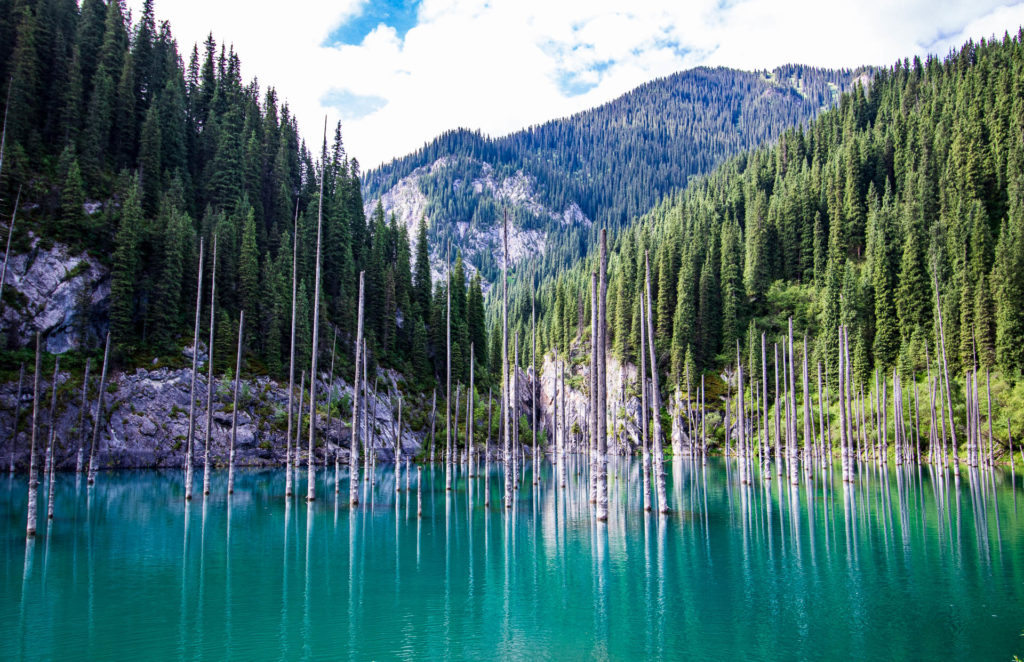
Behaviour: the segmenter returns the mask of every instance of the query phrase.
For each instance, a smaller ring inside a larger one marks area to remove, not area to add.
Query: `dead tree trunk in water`
[[[451,463],[452,449],[451,408],[451,290],[450,243],[446,259],[446,374],[446,439],[445,462],[445,479],[446,491],[452,491]]]
[[[436,388],[434,388],[432,396],[432,405],[430,419],[430,433],[431,437],[430,442],[430,450],[429,461],[432,466],[434,462],[435,444],[435,433],[436,411]]]
[[[959,476],[959,463],[958,444],[955,427],[951,398],[951,392],[949,382],[949,370],[945,347],[941,305],[938,286],[937,275],[933,273],[933,281],[936,300],[936,311],[940,335],[941,348],[945,391],[945,396],[948,412],[954,468],[954,473]]]
[[[94,484],[96,473],[95,459],[99,437],[99,433],[104,404],[104,399],[110,347],[110,334],[108,330],[106,337],[104,356],[101,372],[101,376],[94,419],[93,433],[91,442],[87,482],[90,485]]]
[[[51,388],[52,393],[49,420],[49,432],[48,443],[46,453],[46,464],[48,487],[47,518],[53,520],[54,476],[54,466],[55,462],[54,453],[54,446],[56,434],[56,415],[57,393],[59,370],[59,361],[60,357],[56,355],[55,360],[53,376]]]
[[[209,448],[212,432],[212,421],[214,386],[214,368],[213,353],[214,347],[216,274],[217,254],[217,237],[215,234],[213,239],[211,277],[209,338],[208,345],[208,377],[206,423],[204,446],[204,467],[203,494],[207,496],[210,492],[210,475]],[[290,384],[288,393],[289,401],[289,436],[291,421],[291,404],[292,388]]]
[[[192,365],[189,396],[189,412],[186,451],[185,466],[185,500],[192,500],[193,468],[193,448],[195,424],[195,386],[198,370],[198,341],[202,299],[203,261],[204,248],[203,239],[200,237],[196,308],[194,326]]]
[[[293,234],[292,238],[293,248],[293,255],[290,342],[289,377],[288,396],[286,450],[286,497],[291,497],[293,493],[292,443],[294,392],[294,381],[296,338],[296,310],[297,296],[296,292],[297,278],[297,248],[298,238],[297,234],[298,202],[296,203]],[[297,414],[301,422],[301,404]]]
[[[597,459],[599,414],[598,413],[598,368],[600,335],[598,329],[598,295],[597,272],[591,272],[591,347],[589,404],[588,408],[590,433],[588,448],[589,472],[590,502],[596,504],[597,500]]]
[[[228,494],[232,494],[234,490],[235,446],[237,429],[238,395],[239,388],[244,326],[244,309],[240,313],[236,362],[234,381],[232,416],[232,425],[229,452],[228,485]]]
[[[29,468],[29,486],[27,510],[27,526],[26,531],[27,537],[34,537],[36,532],[37,489],[38,485],[35,455],[35,448],[39,401],[39,386],[41,367],[40,334],[36,333],[36,347],[31,425]]]
[[[537,438],[538,434],[537,425],[537,383],[539,379],[538,369],[536,359],[536,336],[535,313],[535,295],[531,295],[531,342],[532,346],[531,361],[533,372],[531,383],[532,425],[533,453],[533,484],[538,484],[539,480],[539,470],[538,447]]]
[[[357,319],[357,328],[355,362],[355,374],[353,384],[353,403],[351,423],[350,458],[350,506],[356,506],[359,502],[358,494],[359,480],[359,424],[360,402],[360,379],[362,356],[364,311],[364,272],[361,271],[359,277],[359,293]],[[431,425],[433,429],[433,413],[432,415]]]
[[[645,251],[645,310],[647,317],[647,337],[651,372],[652,414],[653,418],[654,466],[656,474],[656,486],[659,509],[661,513],[671,512],[667,501],[662,451],[662,432],[660,418],[660,410],[661,406],[659,380],[654,341],[654,329],[652,311],[651,280],[648,254]]]
[[[642,443],[641,468],[641,485],[643,493],[642,499],[645,513],[651,511],[649,464],[648,429],[648,412],[646,368],[646,323],[644,298],[640,297],[639,301],[640,321],[640,338],[639,371],[641,398],[641,408],[640,412]]]
[[[513,491],[509,463],[510,456],[509,451],[511,436],[508,347],[508,305],[507,288],[509,255],[508,254],[508,224],[506,211],[503,217],[503,260],[502,283],[502,380],[503,442],[504,492],[504,504],[506,509],[510,509],[512,505]]]
[[[597,391],[598,440],[597,459],[597,500],[596,517],[597,521],[606,521],[608,513],[607,476],[607,410],[606,343],[607,253],[607,230],[602,228],[600,236],[598,286],[598,319]]]
[[[311,363],[310,376],[310,414],[307,465],[307,501],[315,501],[315,453],[316,399],[316,392],[319,328],[321,268],[321,249],[323,194],[325,175],[326,153],[326,133],[327,119],[325,116],[320,188],[318,207],[317,241],[315,259],[314,298]]]
[[[337,329],[335,329],[332,345],[332,349],[328,383],[327,420],[325,431],[324,465],[327,466],[327,449],[331,439],[333,392],[333,377],[335,362],[335,356],[337,337]],[[334,480],[335,494],[339,494],[339,461],[336,444],[334,456]]]
[[[468,474],[469,478],[475,478],[475,463],[473,455],[473,432],[474,428],[475,372],[475,348],[472,341],[470,347],[471,352],[470,361],[470,381],[467,405],[466,442],[467,452]]]

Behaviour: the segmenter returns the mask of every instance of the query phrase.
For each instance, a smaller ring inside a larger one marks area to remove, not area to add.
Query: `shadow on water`
[[[0,659],[307,659],[326,656],[369,658],[713,658],[1007,659],[1024,651],[1024,526],[1018,514],[1015,472],[963,470],[959,476],[939,467],[859,465],[854,483],[843,484],[840,471],[823,471],[795,485],[754,468],[751,481],[742,485],[735,461],[676,459],[665,466],[670,513],[644,512],[642,466],[639,459],[610,458],[608,522],[595,522],[587,459],[569,455],[563,466],[525,462],[512,509],[504,509],[502,465],[455,465],[448,492],[444,466],[369,465],[359,507],[348,506],[348,469],[331,467],[315,473],[322,500],[284,499],[285,477],[280,470],[237,470],[234,495],[227,496],[227,473],[213,472],[210,495],[186,503],[181,471],[111,472],[86,487],[79,477],[56,475],[54,518],[34,540],[24,538],[24,481],[9,478],[0,489],[2,517]]]

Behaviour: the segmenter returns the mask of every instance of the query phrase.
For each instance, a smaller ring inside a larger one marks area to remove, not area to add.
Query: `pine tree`
[[[259,336],[261,331],[257,327],[257,323],[260,319],[259,306],[262,297],[259,278],[260,272],[258,250],[256,240],[256,226],[252,206],[244,205],[244,211],[245,215],[241,230],[241,239],[238,263],[238,287],[240,308],[246,312],[246,318],[253,321],[246,325],[246,337],[251,339]],[[253,344],[250,340],[247,345]]]
[[[60,169],[63,175],[63,184],[61,190],[61,202],[60,221],[58,225],[57,236],[71,241],[75,241],[88,234],[87,217],[84,210],[85,196],[84,186],[77,158],[69,144],[61,154]]]
[[[136,282],[140,267],[139,243],[141,238],[143,219],[141,205],[141,193],[137,177],[131,177],[124,205],[122,209],[115,239],[115,248],[112,256],[111,281],[110,324],[112,338],[123,353],[130,354],[134,352],[136,339],[134,325]]]
[[[431,300],[432,285],[429,258],[428,237],[425,217],[421,217],[417,227],[416,253],[413,284],[414,292],[413,297],[414,303],[417,307],[417,313],[424,322],[429,321],[429,315]]]

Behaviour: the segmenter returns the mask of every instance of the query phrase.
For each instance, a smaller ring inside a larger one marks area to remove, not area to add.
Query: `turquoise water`
[[[667,466],[668,492],[674,512],[667,516],[643,513],[637,461],[619,460],[611,463],[609,523],[595,527],[584,476],[571,467],[569,489],[556,488],[551,465],[543,465],[541,486],[532,487],[529,473],[510,514],[499,508],[502,486],[496,466],[491,477],[492,509],[483,508],[484,479],[457,478],[455,491],[445,494],[443,466],[423,471],[423,518],[417,518],[416,467],[408,491],[396,492],[393,466],[377,466],[376,484],[356,510],[347,505],[348,479],[342,478],[340,501],[333,496],[333,471],[320,471],[317,502],[285,501],[283,470],[240,471],[232,498],[226,496],[226,474],[215,474],[212,495],[184,504],[181,471],[102,473],[91,490],[70,475],[58,476],[55,520],[27,545],[24,537],[25,477],[0,477],[0,659],[262,660],[341,659],[839,659],[1008,659],[1024,650],[1024,513],[1007,471],[955,478],[924,468],[861,469],[856,485],[844,491],[839,475],[792,488],[778,480],[741,488],[735,468],[713,459],[705,468],[683,460]]]

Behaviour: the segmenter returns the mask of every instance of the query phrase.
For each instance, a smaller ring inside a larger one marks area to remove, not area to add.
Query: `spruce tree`
[[[141,204],[141,193],[137,178],[133,176],[129,181],[125,202],[121,210],[115,241],[115,247],[112,257],[111,278],[110,326],[112,339],[123,353],[130,354],[135,350],[136,337],[134,330],[135,296],[140,263],[139,245],[141,238],[143,220]]]

